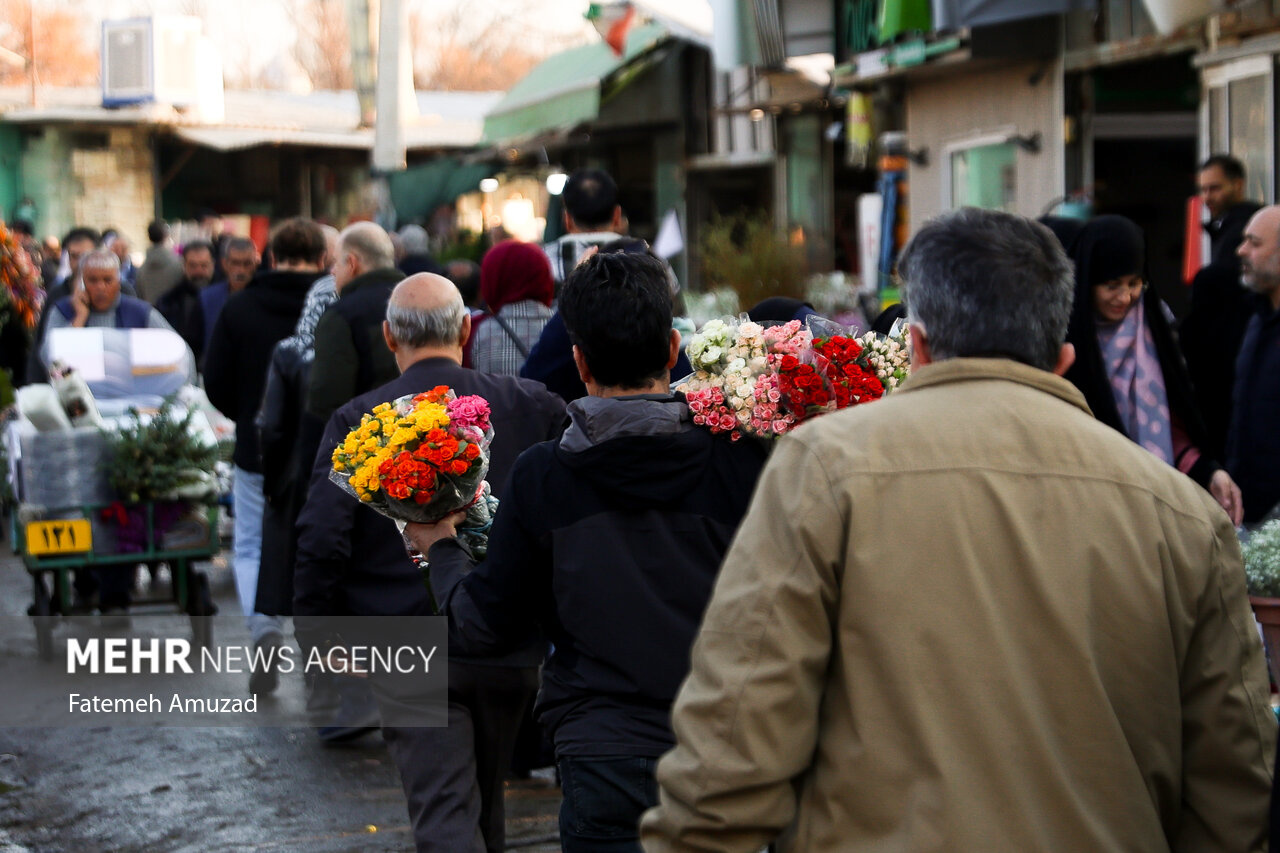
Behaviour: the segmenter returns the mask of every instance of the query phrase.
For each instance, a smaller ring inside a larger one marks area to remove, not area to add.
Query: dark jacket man
[[[389,268],[372,270],[353,279],[341,289],[338,301],[323,314],[315,330],[315,362],[311,371],[307,396],[307,411],[323,421],[335,410],[358,394],[390,381],[398,375],[394,358],[382,338],[382,324],[391,291],[405,277],[399,270]]]
[[[553,739],[567,796],[559,821],[565,850],[592,850],[592,826],[611,826],[618,849],[637,839],[640,813],[657,802],[653,776],[657,758],[674,744],[669,714],[678,686],[688,672],[689,652],[723,557],[746,508],[766,454],[754,442],[734,442],[695,426],[682,396],[670,394],[668,376],[678,354],[679,334],[671,329],[671,295],[662,263],[645,255],[598,254],[576,268],[566,283],[559,306],[574,342],[573,354],[590,396],[570,403],[571,424],[561,439],[529,449],[516,463],[504,502],[496,517],[486,560],[476,565],[452,533],[452,517],[436,525],[408,525],[416,546],[429,548],[431,584],[449,621],[451,650],[499,653],[540,628],[552,643],[536,710]]]
[[[181,281],[161,297],[156,303],[155,307],[172,327],[181,335],[191,349],[198,364],[202,358],[206,338],[204,316],[200,297],[201,289],[189,279],[184,277]]]
[[[1236,359],[1249,319],[1255,308],[1254,299],[1240,283],[1240,263],[1236,254],[1247,222],[1260,207],[1256,202],[1244,201],[1230,206],[1222,216],[1206,225],[1211,241],[1211,262],[1196,273],[1191,286],[1191,307],[1179,330],[1179,340],[1209,439],[1208,453],[1223,460],[1231,411]]]
[[[206,390],[212,404],[236,423],[237,430],[234,460],[236,466],[254,473],[261,471],[254,417],[261,401],[267,368],[275,344],[294,332],[309,287],[321,274],[318,258],[284,257],[273,251],[276,260],[273,269],[257,274],[245,289],[229,298],[218,318],[205,355],[204,373]],[[319,244],[323,252],[323,236]]]
[[[358,222],[343,230],[339,236],[333,273],[340,300],[321,317],[315,329],[315,363],[310,375],[307,397],[307,413],[323,422],[339,407],[358,394],[390,381],[399,374],[395,360],[383,339],[382,326],[391,290],[405,276],[395,268],[393,242],[382,228],[372,222]]]
[[[302,634],[306,617],[316,615],[428,615],[432,610],[421,572],[408,557],[394,523],[360,503],[329,481],[331,451],[373,406],[445,384],[461,396],[475,394],[488,400],[494,432],[488,478],[500,498],[512,465],[523,449],[557,435],[563,422],[564,403],[536,382],[472,371],[461,366],[462,348],[470,331],[470,317],[455,286],[444,277],[418,273],[398,285],[387,307],[386,342],[403,372],[400,377],[345,404],[330,417],[315,463],[308,498],[299,517],[293,608]],[[502,851],[504,847],[503,777],[525,707],[537,686],[537,668],[546,647],[540,639],[525,635],[523,646],[505,658],[465,659],[454,649],[449,658],[449,726],[442,728],[383,728],[383,736],[400,771],[418,851]],[[438,340],[436,329],[451,329],[448,340]]]

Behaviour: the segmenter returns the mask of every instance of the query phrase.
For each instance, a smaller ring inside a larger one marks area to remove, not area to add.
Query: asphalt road
[[[401,851],[413,849],[398,776],[377,734],[343,747],[322,746],[308,727],[159,727],[0,727],[0,853],[35,851],[170,851],[185,853],[217,851]],[[14,712],[37,702],[29,686],[54,683],[65,663],[66,637],[89,637],[103,631],[96,616],[73,617],[55,628],[55,662],[37,660],[35,637],[26,609],[32,598],[28,574],[4,543],[0,548],[0,693],[0,714],[12,722]],[[559,792],[547,782],[533,781],[508,787],[508,847],[540,853],[560,850],[555,838]],[[207,567],[220,613],[214,619],[214,642],[248,642],[224,558]],[[138,636],[187,636],[187,618],[169,609],[133,615],[131,634]],[[283,678],[276,703],[302,705],[301,676]],[[226,695],[245,695],[245,675],[220,674],[211,689]]]

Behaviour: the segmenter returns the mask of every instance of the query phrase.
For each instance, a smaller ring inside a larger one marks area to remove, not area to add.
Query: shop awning
[[[439,205],[453,203],[459,196],[478,190],[479,181],[496,173],[496,166],[484,163],[466,163],[456,158],[440,158],[429,163],[392,173],[388,177],[391,200],[401,222],[426,221]]]
[[[599,114],[602,86],[608,79],[670,37],[668,30],[659,24],[651,23],[634,29],[628,34],[623,55],[619,57],[603,42],[571,49],[547,58],[516,83],[484,119],[483,143],[495,144],[571,127],[596,118]]]
[[[951,31],[967,28],[1005,23],[1028,18],[1063,14],[1076,10],[1096,8],[1096,0],[932,0],[933,27],[935,31]],[[901,3],[903,0],[884,0],[886,5]]]

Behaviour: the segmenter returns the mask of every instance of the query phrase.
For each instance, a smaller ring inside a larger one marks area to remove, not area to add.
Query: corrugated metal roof
[[[358,127],[359,108],[355,91],[320,91],[306,94],[261,90],[229,90],[224,93],[224,120],[213,124],[167,105],[150,103],[107,109],[101,105],[101,92],[95,88],[40,88],[38,107],[28,104],[29,90],[23,87],[0,88],[0,121],[29,124],[68,123],[117,125],[130,124],[163,126],[194,143],[219,150],[232,150],[270,144],[344,148],[367,150],[373,145],[372,129]],[[502,93],[482,92],[416,93],[418,116],[405,122],[406,145],[410,149],[472,147],[480,141],[484,115],[503,97]]]

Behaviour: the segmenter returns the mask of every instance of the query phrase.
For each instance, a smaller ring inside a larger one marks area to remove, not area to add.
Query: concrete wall
[[[147,130],[129,127],[86,130],[47,126],[42,133],[28,137],[22,159],[24,191],[34,199],[38,212],[36,228],[38,234],[52,233],[60,236],[75,225],[86,225],[100,230],[113,225],[128,237],[135,248],[146,246],[146,224],[154,218],[153,159]]]
[[[1065,164],[1062,135],[1064,108],[1062,64],[1060,60],[1049,63],[1035,62],[972,70],[962,65],[935,77],[909,79],[906,88],[906,127],[911,150],[928,149],[928,165],[911,164],[909,175],[909,219],[912,233],[928,218],[950,208],[949,161],[951,147],[984,137],[998,140],[1009,134],[1028,136],[1038,132],[1042,138],[1039,154],[1019,149],[1016,155],[1015,213],[1036,217],[1063,192]]]

